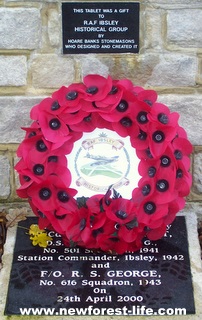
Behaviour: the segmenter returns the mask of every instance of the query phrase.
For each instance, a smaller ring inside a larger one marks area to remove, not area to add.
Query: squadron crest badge
[[[79,193],[79,189],[84,188],[86,192],[97,193],[105,193],[108,189],[111,186],[116,189],[129,185],[131,180],[129,175],[131,167],[131,160],[126,144],[125,139],[118,136],[116,137],[108,130],[102,130],[98,129],[90,134],[85,134],[85,137],[77,142],[76,151],[74,157],[71,156],[71,161],[73,160],[74,171],[76,175],[75,179],[75,185]]]

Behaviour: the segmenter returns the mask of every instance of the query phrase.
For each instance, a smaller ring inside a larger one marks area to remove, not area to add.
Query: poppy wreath
[[[63,86],[31,109],[30,116],[33,121],[29,128],[22,128],[26,132],[25,137],[19,146],[17,154],[20,159],[15,168],[18,172],[21,186],[17,191],[18,197],[27,198],[33,211],[38,218],[39,227],[53,229],[61,235],[66,246],[77,246],[121,254],[128,251],[133,252],[141,248],[145,237],[151,240],[158,240],[165,234],[167,225],[172,223],[176,215],[185,205],[185,197],[189,194],[192,181],[189,171],[190,165],[189,155],[192,151],[192,146],[188,139],[185,130],[178,125],[179,113],[171,112],[167,106],[157,101],[157,93],[153,90],[147,90],[135,85],[128,79],[114,80],[109,76],[106,78],[99,75],[93,74],[85,76],[82,83],[73,83],[67,87]],[[135,149],[139,162],[138,170],[141,177],[137,186],[133,189],[130,199],[124,199],[111,185],[105,194],[96,194],[89,198],[83,197],[75,198],[77,191],[71,187],[71,173],[68,167],[66,155],[70,154],[76,141],[82,137],[84,132],[93,132],[96,128],[112,130],[122,137],[130,137],[131,148]]]

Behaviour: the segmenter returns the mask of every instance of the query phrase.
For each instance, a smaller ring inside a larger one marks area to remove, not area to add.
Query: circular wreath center
[[[84,196],[89,197],[94,195],[97,193],[106,193],[110,186],[118,191],[122,196],[127,198],[129,194],[132,194],[134,187],[137,187],[140,176],[138,172],[139,159],[136,155],[128,137],[121,137],[116,133],[106,129],[96,129],[89,133],[84,133],[81,139],[75,142],[71,154],[67,155],[68,167],[71,173],[72,180],[71,187],[77,189],[77,196],[80,197]]]

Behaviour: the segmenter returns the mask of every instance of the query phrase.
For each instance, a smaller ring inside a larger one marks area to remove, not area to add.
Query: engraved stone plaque
[[[53,238],[46,248],[32,245],[28,232],[30,225],[37,223],[37,218],[29,218],[25,221],[21,221],[18,226],[6,305],[5,314],[16,315],[94,315],[172,315],[177,310],[181,315],[195,313],[188,247],[185,217],[179,215],[172,225],[168,225],[166,235],[160,240],[152,242],[147,239],[144,240],[144,247],[136,253],[128,253],[121,255],[116,255],[79,248],[69,248],[64,246],[61,240],[61,236],[53,231],[48,231],[48,235]]]
[[[139,53],[139,3],[129,2],[81,2],[77,3],[71,2],[66,3],[62,3],[62,20],[63,42],[63,53],[68,54],[104,53]]]

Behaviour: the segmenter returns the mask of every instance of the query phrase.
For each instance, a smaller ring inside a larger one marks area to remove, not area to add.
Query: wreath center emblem
[[[86,134],[86,132],[79,141],[75,142],[74,147],[71,153],[67,158],[72,177],[71,187],[76,188],[78,191],[77,196],[91,196],[97,193],[106,193],[109,187],[110,186],[120,192],[122,196],[127,197],[131,194],[133,189],[137,186],[140,177],[138,173],[138,168],[139,160],[131,147],[129,139],[120,137],[115,133],[108,130],[95,129],[92,133]]]

